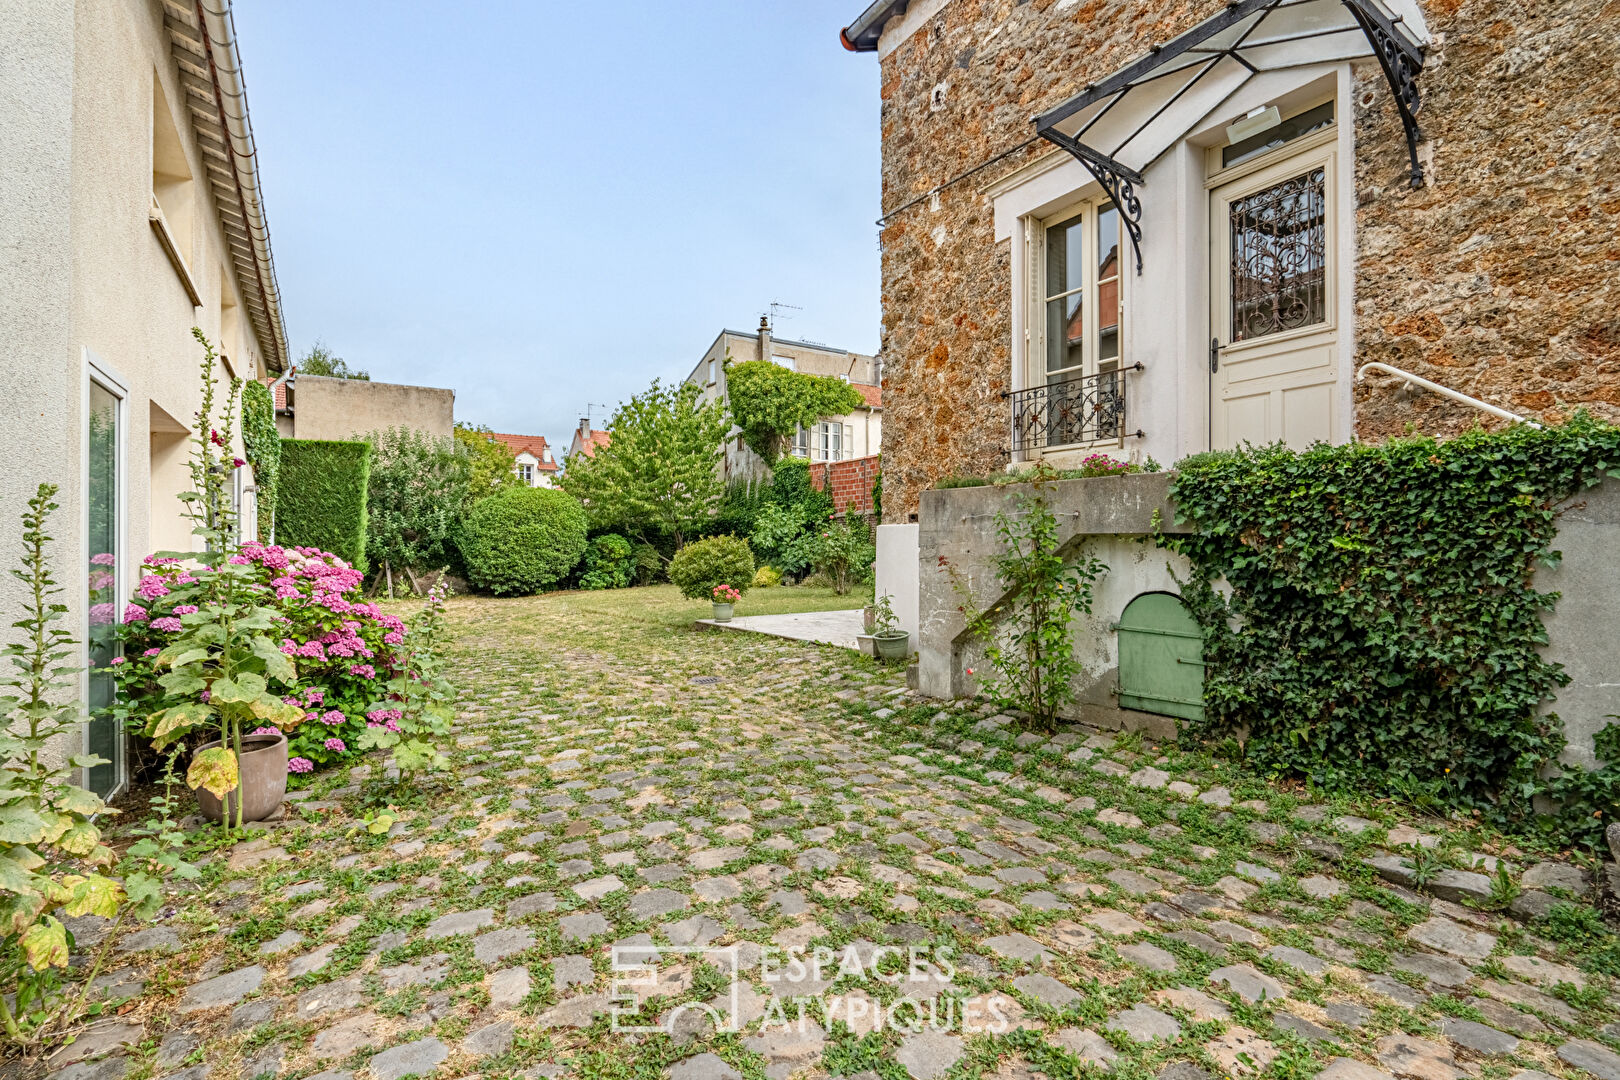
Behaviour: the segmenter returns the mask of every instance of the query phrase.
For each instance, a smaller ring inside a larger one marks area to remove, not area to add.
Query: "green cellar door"
[[[1201,630],[1178,596],[1168,593],[1148,593],[1137,597],[1127,605],[1117,626],[1119,654],[1119,705],[1124,708],[1200,721],[1204,714],[1202,700],[1204,671]]]

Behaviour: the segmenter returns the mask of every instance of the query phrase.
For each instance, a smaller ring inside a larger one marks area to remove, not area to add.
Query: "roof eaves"
[[[225,236],[249,321],[271,371],[284,371],[291,361],[263,202],[256,148],[247,109],[245,84],[229,0],[211,8],[200,0],[165,0],[164,25],[169,33],[171,54],[179,70],[192,131],[199,144],[220,164],[208,171],[217,219]]]
[[[874,0],[858,18],[840,32],[840,40],[846,50],[857,52],[871,52],[878,50],[879,40],[886,24],[892,19],[904,15],[909,5],[909,0]]]

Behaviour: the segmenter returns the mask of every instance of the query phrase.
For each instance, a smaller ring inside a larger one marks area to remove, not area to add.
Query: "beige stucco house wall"
[[[802,445],[793,452],[814,461],[850,459],[880,453],[882,436],[881,366],[875,357],[816,343],[777,338],[765,318],[754,333],[723,329],[685,380],[701,388],[705,402],[727,397],[725,366],[728,360],[733,363],[767,359],[807,374],[842,378],[856,385],[867,399],[867,405],[843,416],[822,418],[824,423],[840,425],[837,450],[830,453],[818,444],[818,432],[806,432]],[[725,466],[727,476],[741,478],[762,475],[765,463],[734,434],[728,443]]]
[[[185,430],[200,405],[199,348],[189,333],[197,325],[220,347],[227,373],[248,379],[285,367],[285,338],[267,242],[252,239],[262,225],[255,162],[240,151],[250,145],[240,90],[229,73],[238,69],[228,11],[200,31],[192,8],[145,0],[0,0],[0,304],[0,462],[0,550],[8,567],[20,544],[19,513],[40,481],[61,486],[50,531],[70,629],[83,640],[89,629],[87,507],[90,401],[116,398],[116,591],[121,611],[145,555],[157,549],[192,549],[194,539],[175,496],[187,487]],[[15,580],[0,576],[0,627],[15,620],[23,596]],[[243,497],[251,500],[251,474],[242,470]],[[226,206],[215,186],[237,191]]]
[[[287,400],[290,414],[284,427],[279,416],[278,425],[284,437],[319,440],[340,440],[360,438],[393,427],[412,429],[446,440],[454,435],[454,390],[369,381],[296,374],[291,380]]]

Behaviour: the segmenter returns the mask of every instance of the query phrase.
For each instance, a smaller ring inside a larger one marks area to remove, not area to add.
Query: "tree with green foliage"
[[[484,425],[473,425],[457,422],[454,427],[454,440],[468,458],[468,484],[475,502],[506,488],[518,486],[521,482],[515,471],[515,454],[509,445],[493,436],[491,429]]]
[[[296,363],[295,367],[299,374],[363,381],[370,381],[371,377],[367,372],[349,367],[345,360],[334,353],[322,341],[317,340]]]
[[[258,539],[267,543],[272,538],[279,477],[280,453],[280,437],[275,424],[274,399],[270,388],[256,380],[246,380],[242,392],[242,432],[246,459],[254,471],[257,496]]]
[[[723,401],[701,402],[699,388],[693,385],[665,386],[655,380],[649,389],[618,408],[609,424],[613,440],[589,457],[571,457],[561,485],[584,504],[596,529],[616,529],[642,540],[659,534],[672,538],[677,549],[711,520],[726,489],[719,472],[724,441],[730,422]]]
[[[372,458],[368,484],[366,556],[387,583],[390,598],[395,594],[395,573],[409,579],[411,592],[420,592],[416,574],[446,567],[456,558],[453,547],[460,523],[472,505],[471,458],[453,442],[415,430],[397,427],[370,434]]]
[[[767,360],[757,360],[727,365],[726,374],[731,413],[745,443],[770,465],[776,463],[800,427],[810,427],[825,417],[846,415],[864,404],[864,398],[852,385],[838,378],[800,373]]]

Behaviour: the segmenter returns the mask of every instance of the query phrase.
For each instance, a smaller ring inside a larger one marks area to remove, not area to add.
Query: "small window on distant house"
[[[844,425],[840,422],[823,422],[816,424],[811,436],[810,459],[819,462],[836,462],[845,458]]]
[[[797,369],[793,357],[783,355],[773,355],[771,358],[772,362],[791,370]]]
[[[534,477],[534,466],[530,463],[521,463],[516,466],[517,472],[521,480],[526,484],[532,485]]]
[[[792,451],[792,456],[808,459],[811,457],[811,433],[805,428],[801,426],[796,429]]]

